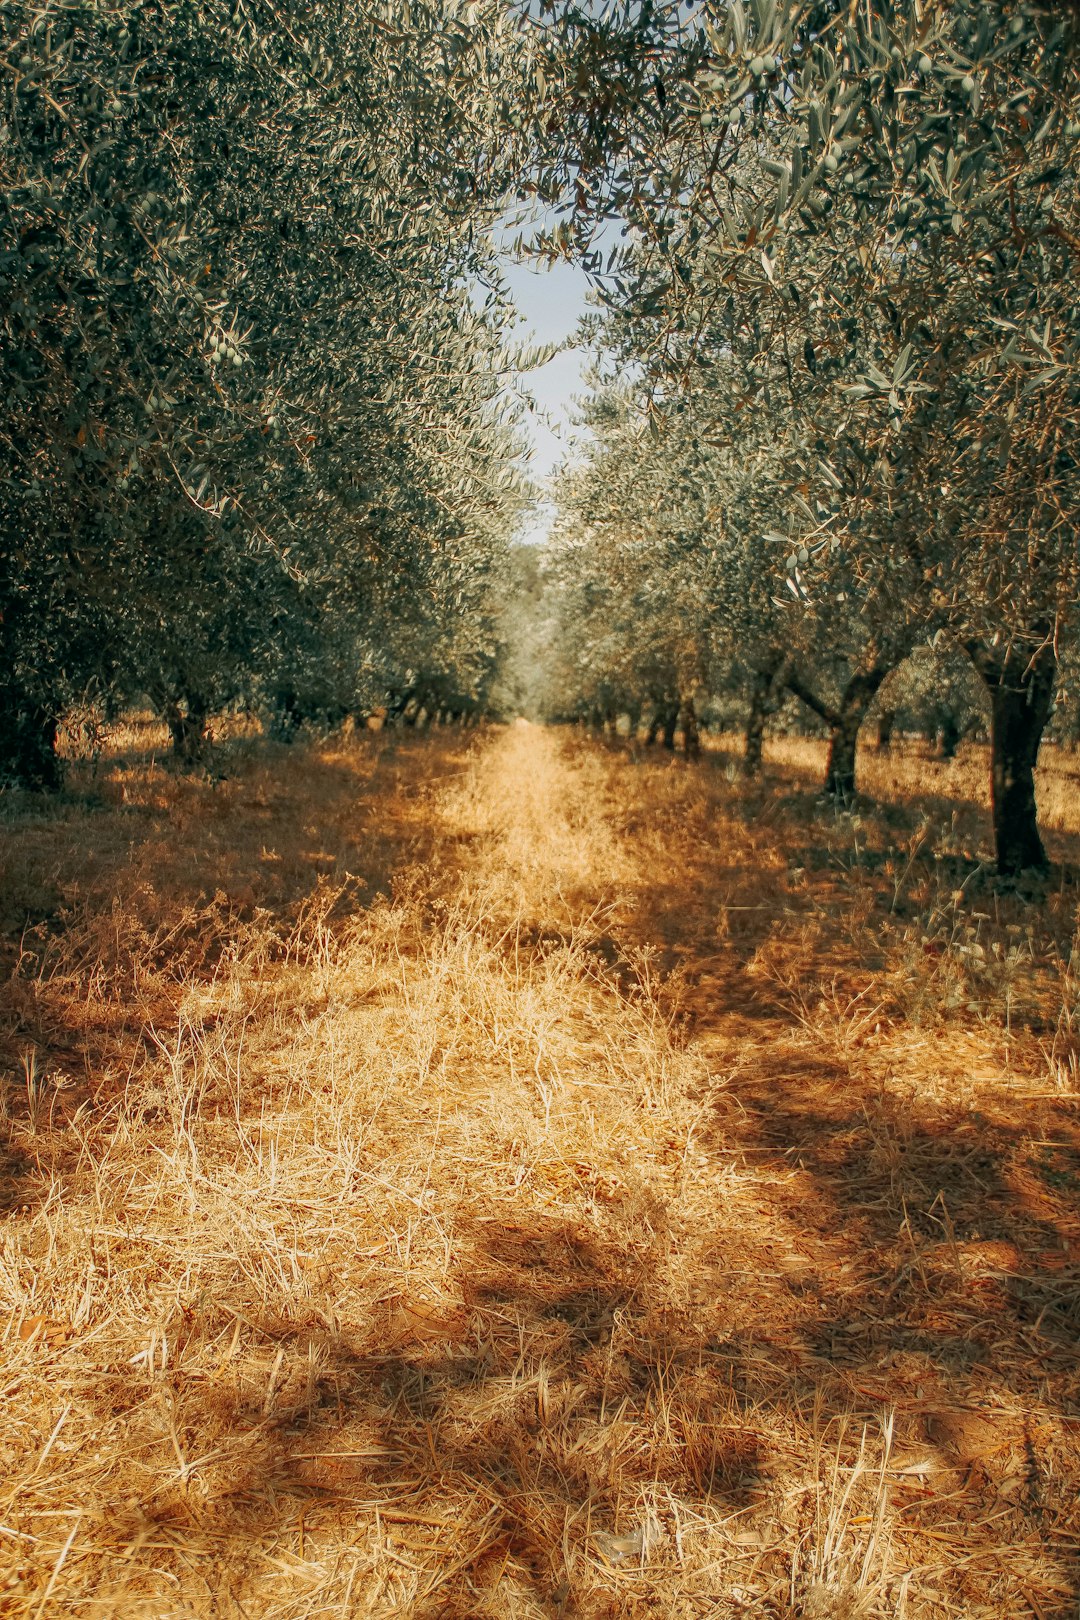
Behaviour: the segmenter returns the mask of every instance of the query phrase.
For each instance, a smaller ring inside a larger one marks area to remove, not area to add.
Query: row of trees
[[[53,786],[57,719],[88,691],[113,704],[147,696],[169,721],[181,752],[197,752],[209,712],[232,702],[267,707],[283,719],[360,709],[439,687],[461,707],[480,699],[493,674],[507,547],[528,492],[508,374],[531,357],[514,352],[490,233],[533,148],[507,117],[529,42],[498,0],[324,0],[281,10],[260,0],[10,0],[0,7],[0,53],[5,93],[0,260],[0,778]]]
[[[57,717],[90,687],[115,701],[149,695],[191,752],[213,707],[261,702],[284,719],[445,694],[449,709],[481,701],[496,671],[508,540],[527,494],[507,378],[527,357],[512,354],[491,233],[513,199],[563,210],[546,251],[580,256],[604,292],[589,458],[563,481],[564,523],[550,563],[564,627],[566,701],[590,684],[683,700],[727,667],[751,687],[751,755],[769,710],[792,691],[831,728],[830,790],[852,792],[856,732],[882,682],[918,644],[944,643],[972,662],[992,710],[994,815],[1002,870],[1042,864],[1031,772],[1075,622],[1078,576],[1080,59],[1075,8],[998,0],[647,0],[598,8],[554,0],[514,10],[495,0],[329,0],[280,11],[260,0],[4,0],[0,34],[6,100],[0,252],[0,444],[0,773],[10,781],[53,783]],[[618,219],[623,245],[604,261],[595,237]]]
[[[593,435],[583,462],[562,478],[562,518],[550,564],[562,628],[561,700],[689,697],[734,670],[749,687],[748,751],[754,760],[764,719],[786,693],[796,693],[831,729],[827,789],[843,799],[854,789],[855,739],[881,683],[918,646],[932,641],[971,661],[991,709],[993,811],[998,861],[1004,874],[1046,863],[1036,823],[1033,771],[1062,656],[1077,638],[1080,404],[1080,307],[1074,294],[1080,242],[1080,52],[1073,8],[963,0],[873,0],[816,6],[789,0],[732,0],[695,9],[644,8],[631,27],[596,24],[596,47],[623,63],[647,40],[652,84],[613,107],[604,149],[578,130],[585,168],[574,211],[548,245],[586,252],[597,218],[618,213],[627,237],[604,282],[607,313],[594,329],[600,368],[585,417]]]

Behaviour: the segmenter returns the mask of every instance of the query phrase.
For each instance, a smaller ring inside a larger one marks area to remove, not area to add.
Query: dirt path
[[[1037,1141],[1063,1142],[1058,1116],[1030,1114],[1022,1128],[912,1084],[897,1057],[842,1001],[852,918],[837,913],[831,939],[813,941],[790,850],[766,814],[740,816],[721,776],[630,763],[553,731],[521,726],[487,734],[464,760],[434,743],[391,754],[370,777],[371,825],[382,795],[423,809],[424,861],[398,872],[391,896],[341,922],[310,910],[283,941],[250,928],[214,970],[186,980],[172,1027],[152,1030],[110,1110],[20,1125],[21,1152],[56,1171],[52,1192],[11,1222],[0,1253],[10,1305],[1,1544],[13,1614],[296,1616],[924,1616],[1075,1614],[1076,1378],[1068,1190],[1030,1172]],[[810,950],[832,950],[835,1039],[804,968]]]

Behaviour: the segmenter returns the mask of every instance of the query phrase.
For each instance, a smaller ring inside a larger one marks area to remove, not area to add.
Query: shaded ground
[[[0,1506],[5,1613],[114,1615],[635,1616],[1075,1615],[1080,1597],[1080,1140],[1071,1075],[1075,893],[1069,874],[1037,909],[956,876],[957,852],[921,830],[918,800],[857,823],[824,815],[792,777],[747,793],[723,774],[587,748],[564,734],[520,728],[388,747],[377,737],[306,755],[251,756],[228,783],[177,784],[143,764],[134,830],[108,775],[97,811],[72,803],[52,826],[15,821],[7,847],[27,915],[48,891],[51,915],[25,928],[21,972],[7,987],[9,1208],[0,1243],[5,1318]],[[93,864],[78,859],[94,815]]]

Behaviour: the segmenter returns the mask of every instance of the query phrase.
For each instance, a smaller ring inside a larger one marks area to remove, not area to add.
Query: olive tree
[[[626,221],[627,245],[610,265],[594,264],[612,302],[636,328],[635,356],[662,389],[681,388],[724,342],[752,393],[778,395],[801,420],[808,454],[791,460],[789,528],[807,591],[830,594],[830,562],[842,549],[851,573],[919,615],[928,634],[944,624],[971,655],[992,699],[992,800],[999,866],[1005,874],[1046,861],[1035,820],[1032,768],[1052,700],[1056,650],[1077,602],[1077,305],[1073,292],[1080,225],[1080,61],[1073,8],[950,0],[869,0],[856,6],[780,0],[705,4],[690,9],[674,5],[563,20],[568,46],[610,64],[609,89],[571,108],[559,172],[579,177],[570,212],[548,247],[589,255],[597,219],[616,215]],[[816,422],[828,423],[826,442],[812,443]]]
[[[340,671],[343,643],[371,640],[376,606],[388,622],[428,590],[433,565],[485,569],[511,533],[522,495],[520,445],[500,396],[513,364],[491,233],[529,145],[507,120],[507,85],[527,74],[530,45],[520,21],[494,2],[343,0],[292,7],[287,22],[273,6],[194,0],[162,8],[128,0],[30,6],[14,1],[0,9],[6,103],[0,250],[1,436],[7,471],[0,493],[0,772],[31,783],[55,781],[54,728],[63,706],[90,678],[150,692],[190,739],[207,707],[227,695],[248,699],[287,675],[273,661],[324,646]]]

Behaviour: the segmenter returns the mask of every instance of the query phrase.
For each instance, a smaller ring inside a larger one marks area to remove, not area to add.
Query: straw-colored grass
[[[0,1027],[4,1112],[0,1273],[0,1613],[20,1617],[427,1617],[1066,1616],[1078,1605],[1080,1159],[1075,878],[1064,867],[1037,900],[1000,892],[982,866],[986,811],[965,777],[926,783],[914,752],[877,767],[883,808],[838,818],[816,803],[804,745],[775,743],[765,782],[747,789],[717,751],[696,768],[523,725],[473,736],[365,736],[290,750],[235,736],[203,778],[178,779],[156,762],[162,741],[144,726],[91,752],[60,806],[12,802],[0,827],[8,973]],[[1062,787],[1052,853],[1072,858],[1077,803]]]

